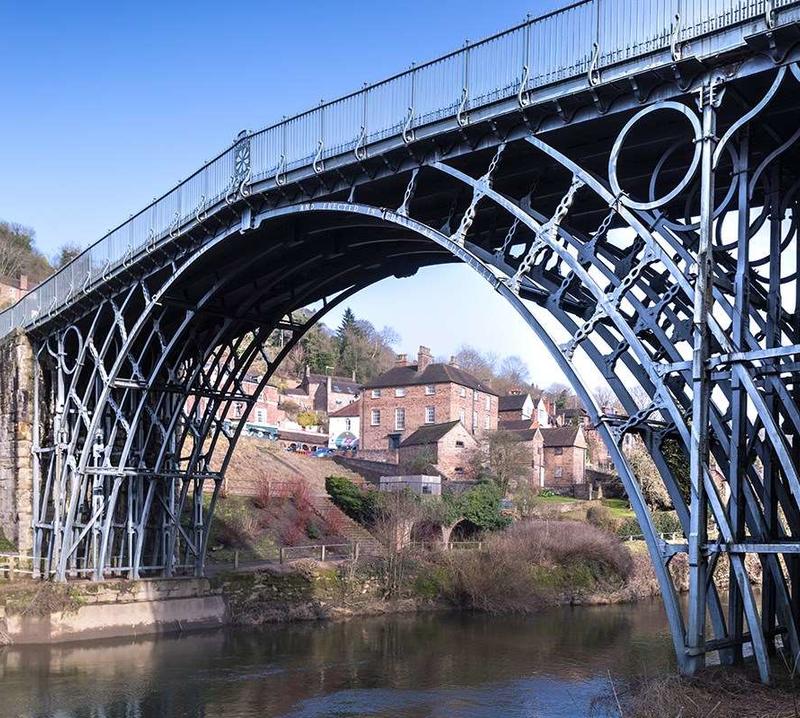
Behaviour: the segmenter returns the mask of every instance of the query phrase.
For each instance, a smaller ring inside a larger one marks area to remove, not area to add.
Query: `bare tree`
[[[476,476],[488,476],[496,483],[504,495],[528,481],[532,458],[528,446],[513,432],[501,430],[485,434],[478,448],[471,458],[471,472]]]
[[[0,277],[15,278],[19,276],[23,269],[25,258],[30,251],[31,241],[25,241],[32,238],[33,232],[19,225],[4,222],[0,222]]]

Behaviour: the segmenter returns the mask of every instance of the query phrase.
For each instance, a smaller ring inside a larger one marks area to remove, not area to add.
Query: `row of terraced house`
[[[470,479],[471,460],[490,432],[501,430],[512,432],[525,446],[530,460],[526,479],[534,488],[565,488],[586,483],[587,444],[586,433],[592,430],[579,410],[567,421],[544,396],[521,391],[503,395],[459,366],[453,357],[447,362],[434,362],[430,349],[421,346],[414,362],[401,353],[392,368],[362,385],[350,378],[315,374],[307,371],[298,386],[281,391],[273,384],[262,386],[250,408],[243,403],[233,406],[230,419],[246,422],[246,433],[280,439],[283,445],[310,448],[324,445],[340,450],[356,450],[359,459],[402,467],[430,466],[448,480]],[[318,430],[304,431],[287,417],[285,409],[290,401],[296,408],[311,410],[328,417],[328,434]],[[255,394],[260,377],[247,377],[245,391]]]
[[[557,425],[554,408],[544,397],[522,392],[501,395],[491,387],[460,367],[453,358],[448,362],[434,362],[430,350],[422,346],[414,363],[401,353],[391,369],[364,384],[359,399],[329,416],[330,445],[336,446],[339,432],[359,435],[359,458],[409,467],[430,464],[449,481],[470,478],[470,461],[488,433],[503,430],[514,433],[527,449],[530,462],[526,479],[535,488],[565,488],[586,482],[587,443],[584,433],[587,427],[580,422],[573,425]]]

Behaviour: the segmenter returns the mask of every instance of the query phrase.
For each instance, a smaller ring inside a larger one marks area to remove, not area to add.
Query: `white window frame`
[[[379,426],[381,422],[381,413],[380,409],[371,409],[371,426]]]
[[[346,418],[345,421],[345,430],[349,432],[351,429],[351,420],[350,418]]]
[[[425,424],[436,424],[436,415],[435,406],[425,406]]]
[[[381,396],[381,389],[377,388],[379,389],[372,389],[371,392],[371,398],[375,399],[376,398],[380,398]]]
[[[463,407],[460,409],[459,416],[460,420],[462,424],[466,425],[465,414],[465,410]]]
[[[436,386],[434,385],[426,385],[425,388],[425,395],[429,396],[437,394],[436,393]]]
[[[266,410],[262,408],[257,408],[255,413],[256,415],[256,423],[266,424]]]
[[[394,396],[397,398],[401,398],[406,396],[406,388],[404,387],[398,387],[394,389]]]
[[[460,397],[465,398],[466,396],[466,388],[462,386],[461,386],[459,391]]]
[[[478,417],[477,413],[473,412],[472,419],[472,424],[473,430],[478,428]]]
[[[487,414],[485,417],[484,425],[484,429],[486,430],[490,430],[491,426],[491,417]]]
[[[486,395],[485,400],[485,407],[486,411],[490,411],[491,409],[491,399],[490,395]]]
[[[398,406],[395,410],[395,431],[405,431],[405,409]]]

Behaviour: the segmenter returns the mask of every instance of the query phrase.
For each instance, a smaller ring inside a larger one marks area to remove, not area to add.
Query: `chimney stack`
[[[454,367],[459,368],[455,355],[451,355],[449,362],[450,365]]]
[[[432,357],[430,349],[427,347],[420,345],[418,351],[417,366],[417,372],[423,372],[432,362]]]
[[[397,354],[394,365],[396,367],[403,367],[408,366],[407,354]]]
[[[19,289],[24,292],[27,292],[28,288],[28,279],[26,274],[20,274],[19,279]]]

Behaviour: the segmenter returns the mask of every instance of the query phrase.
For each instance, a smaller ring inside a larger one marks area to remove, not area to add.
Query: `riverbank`
[[[774,666],[775,680],[771,687],[760,683],[756,670],[751,666],[734,669],[727,667],[709,668],[693,677],[685,677],[672,673],[664,675],[655,674],[621,681],[602,702],[627,718],[708,718],[796,718],[800,713],[800,688],[790,668],[776,661]]]
[[[255,570],[220,571],[208,579],[183,578],[101,582],[75,581],[64,584],[18,580],[0,584],[0,640],[4,643],[45,643],[175,632],[228,625],[254,625],[303,621],[325,621],[397,613],[463,610],[491,613],[529,613],[560,605],[592,605],[629,602],[657,596],[659,591],[647,554],[639,544],[623,544],[600,530],[584,525],[579,530],[562,522],[531,522],[489,538],[481,551],[403,550],[399,554],[332,562],[303,559],[286,564],[267,564]]]

